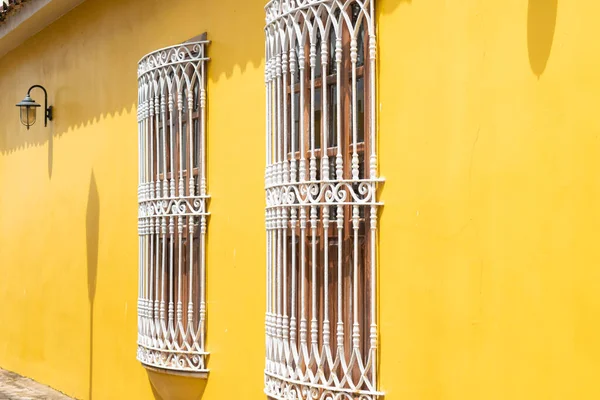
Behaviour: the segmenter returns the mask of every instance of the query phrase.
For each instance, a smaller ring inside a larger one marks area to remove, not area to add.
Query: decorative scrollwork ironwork
[[[138,229],[140,240],[139,298],[138,305],[138,360],[146,365],[169,370],[191,372],[206,372],[205,330],[206,308],[205,290],[206,262],[205,249],[207,220],[209,216],[205,160],[206,128],[206,82],[205,69],[207,41],[195,41],[158,50],[145,56],[138,64],[138,115],[140,156],[138,198]]]
[[[172,46],[157,50],[144,56],[140,61],[138,65],[138,78],[139,78],[156,70],[163,69],[179,64],[198,64],[208,60],[205,54],[206,45],[209,41],[200,41],[196,42],[192,42],[181,45]]]
[[[383,394],[377,389],[377,365],[378,345],[376,311],[376,244],[378,211],[382,205],[378,199],[378,189],[382,180],[377,174],[375,81],[376,59],[375,0],[272,0],[266,4],[266,60],[265,79],[267,104],[265,192],[266,206],[267,278],[265,393],[272,398],[282,400],[376,400]]]

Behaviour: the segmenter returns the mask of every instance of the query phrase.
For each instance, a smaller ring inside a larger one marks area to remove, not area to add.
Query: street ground
[[[69,397],[46,386],[12,372],[0,369],[0,400],[74,400]]]

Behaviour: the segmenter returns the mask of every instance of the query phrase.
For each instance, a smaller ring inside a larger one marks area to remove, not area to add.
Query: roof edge
[[[23,43],[29,38],[36,34],[84,1],[85,0],[9,0],[8,4],[0,5],[0,9],[4,17],[0,24],[0,58]]]
[[[0,25],[8,18],[12,15],[18,12],[22,5],[29,0],[0,0]]]

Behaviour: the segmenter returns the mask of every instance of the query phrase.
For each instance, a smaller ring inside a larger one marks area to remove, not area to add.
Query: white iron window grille
[[[138,66],[139,186],[139,261],[138,344],[137,359],[147,366],[183,372],[206,372],[205,329],[206,305],[205,294],[206,258],[205,254],[207,219],[209,215],[207,211],[206,150],[206,48],[209,42],[205,40],[193,40],[183,44],[154,51],[141,59]]]
[[[376,249],[378,203],[376,190],[380,181],[377,174],[376,137],[375,70],[376,52],[374,0],[272,0],[266,6],[266,164],[267,294],[265,392],[271,398],[285,400],[374,400],[383,394],[377,390]]]

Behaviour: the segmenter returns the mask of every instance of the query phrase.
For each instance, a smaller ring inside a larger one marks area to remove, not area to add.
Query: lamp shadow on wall
[[[52,130],[51,132],[48,139],[48,178],[50,179],[52,178],[53,164],[53,149],[54,140]]]
[[[389,14],[393,12],[396,8],[402,4],[406,4],[411,5],[414,0],[387,0],[381,1],[376,2],[376,12],[382,14]]]
[[[94,173],[92,170],[90,180],[86,216],[86,233],[87,255],[88,298],[90,307],[89,348],[89,395],[88,399],[91,400],[93,392],[93,365],[94,325],[94,303],[96,291],[96,287],[98,260],[99,236],[100,203],[98,189]]]
[[[61,130],[63,127],[63,122],[61,119],[61,112],[65,103],[65,98],[69,97],[67,91],[64,87],[60,86],[51,91],[51,103],[55,102],[59,102],[60,106],[56,108],[53,103],[53,120],[48,125],[49,131],[47,139],[48,143],[48,154],[47,158],[48,168],[48,178],[52,180],[53,168],[54,145],[55,135],[59,137],[66,133]],[[69,107],[68,109],[71,114],[73,109],[72,104],[67,103]],[[57,127],[59,128],[60,134],[55,133]],[[43,145],[43,139],[41,143]]]
[[[527,35],[528,51],[530,66],[532,71],[539,79],[546,69],[548,61],[550,57],[555,32],[558,0],[529,0],[527,23]]]
[[[200,400],[204,394],[208,380],[204,378],[189,377],[155,371],[148,369],[146,371],[152,387],[153,394],[156,400]]]

